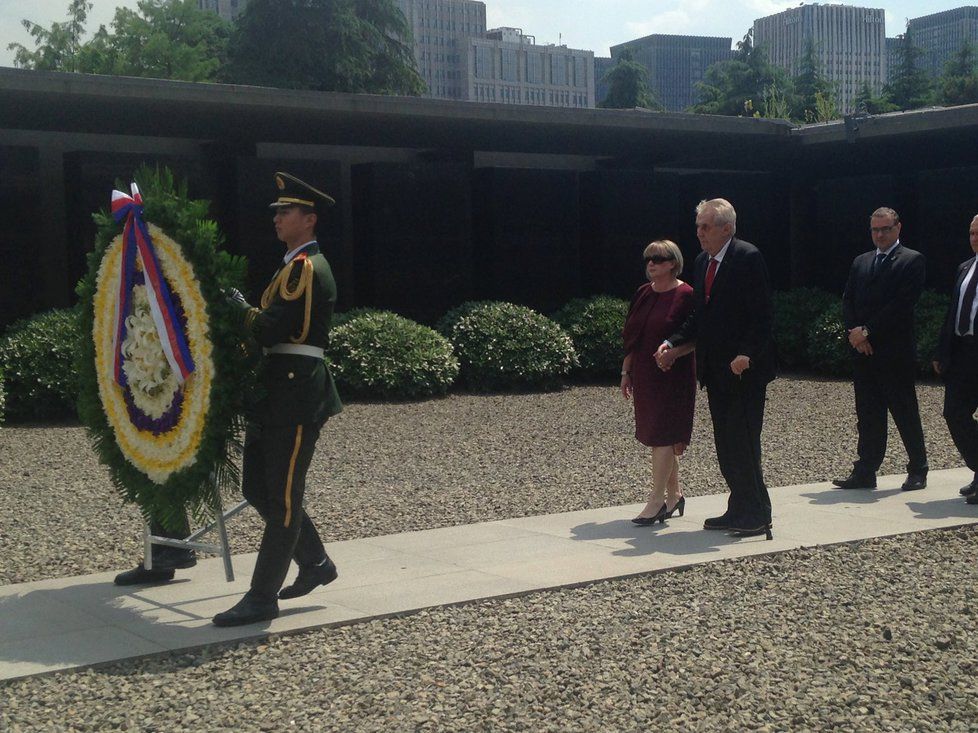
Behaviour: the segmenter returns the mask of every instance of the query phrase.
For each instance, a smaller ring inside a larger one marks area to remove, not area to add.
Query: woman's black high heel
[[[674,507],[670,510],[667,510],[667,505],[664,504],[658,515],[652,521],[658,520],[661,523],[670,518],[678,511],[680,517],[684,516],[685,504],[685,497],[681,496]]]
[[[666,505],[665,502],[657,514],[650,517],[636,517],[631,520],[633,523],[639,526],[649,526],[655,523],[663,514],[666,510]]]

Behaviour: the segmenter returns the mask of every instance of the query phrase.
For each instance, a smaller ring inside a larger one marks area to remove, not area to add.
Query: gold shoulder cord
[[[287,302],[295,301],[304,294],[305,302],[303,327],[298,337],[289,337],[293,343],[303,343],[308,335],[310,325],[312,301],[312,281],[314,270],[312,262],[307,259],[302,259],[302,271],[294,290],[289,290],[289,281],[292,270],[291,266],[284,267],[279,274],[269,285],[264,292],[261,299],[261,306],[263,310],[270,305],[276,294]]]

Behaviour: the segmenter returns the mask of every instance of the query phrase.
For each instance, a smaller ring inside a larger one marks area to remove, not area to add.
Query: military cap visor
[[[277,200],[270,204],[270,208],[282,208],[292,206],[304,206],[315,210],[317,202],[326,206],[331,206],[335,204],[335,200],[330,196],[295,177],[285,172],[275,172],[275,182],[279,192]]]

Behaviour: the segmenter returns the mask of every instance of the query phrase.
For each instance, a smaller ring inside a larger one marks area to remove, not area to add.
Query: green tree
[[[53,23],[48,30],[26,18],[21,23],[33,38],[35,47],[33,51],[18,43],[10,43],[7,48],[15,52],[14,63],[17,67],[37,70],[75,72],[88,14],[93,4],[88,0],[69,0],[68,13],[68,20],[61,23]]]
[[[783,70],[771,64],[763,47],[754,47],[751,29],[737,45],[737,51],[732,59],[716,63],[708,68],[703,81],[696,84],[702,101],[690,108],[691,112],[732,116],[758,116],[769,107],[775,112],[784,109],[780,99],[789,99],[793,93],[790,80]]]
[[[885,95],[875,95],[868,81],[864,81],[860,91],[854,101],[856,111],[871,114],[881,114],[894,111],[898,108],[890,102]]]
[[[238,20],[229,51],[229,80],[239,83],[325,91],[420,95],[426,87],[415,69],[410,27],[393,0],[250,0]]]
[[[103,26],[80,51],[78,69],[82,72],[193,81],[216,81],[225,66],[231,25],[214,13],[199,9],[195,0],[139,0],[137,12],[123,6],[116,10],[111,33]]]
[[[944,105],[957,105],[978,103],[978,59],[976,59],[976,49],[974,45],[966,41],[962,47],[945,66],[944,72],[938,83],[940,100]]]
[[[608,86],[608,93],[604,100],[600,103],[598,107],[614,109],[626,109],[643,108],[657,110],[661,110],[662,106],[656,99],[648,84],[648,73],[644,66],[634,61],[631,51],[627,49],[620,54],[615,65],[606,74],[603,80]]]
[[[894,77],[884,86],[884,95],[897,109],[904,110],[916,109],[931,104],[933,100],[932,83],[920,63],[923,51],[914,45],[909,28],[900,36],[901,42],[897,47]]]
[[[824,76],[814,40],[809,38],[799,65],[799,73],[792,79],[795,93],[792,108],[792,115],[794,119],[808,123],[817,122],[825,122],[839,117],[837,106],[833,104],[835,97],[835,85]]]

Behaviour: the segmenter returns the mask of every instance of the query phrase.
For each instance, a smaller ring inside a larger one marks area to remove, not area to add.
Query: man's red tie
[[[705,280],[705,291],[706,301],[709,301],[713,284],[718,266],[718,261],[714,258],[711,257],[709,262]]]

